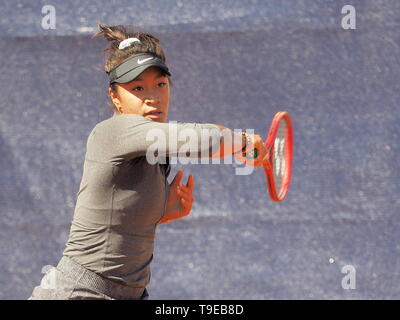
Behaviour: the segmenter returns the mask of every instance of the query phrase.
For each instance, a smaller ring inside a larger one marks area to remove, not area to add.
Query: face
[[[163,122],[167,121],[169,108],[170,97],[169,80],[167,76],[162,76],[161,70],[156,67],[150,67],[129,83],[117,84],[117,95],[109,87],[109,94],[119,114],[138,114],[150,120],[158,122]]]

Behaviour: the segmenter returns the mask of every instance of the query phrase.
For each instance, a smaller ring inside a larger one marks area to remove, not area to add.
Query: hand
[[[188,215],[191,211],[192,205],[195,200],[193,197],[194,182],[194,178],[191,174],[189,177],[186,186],[180,183],[182,179],[183,175],[183,171],[179,170],[175,177],[170,185],[166,208],[165,212],[163,217],[159,223],[163,223],[178,219]]]
[[[245,157],[244,157],[242,153],[235,154],[235,157],[241,162],[247,165],[256,166],[264,166],[264,164],[267,158],[267,153],[268,153],[263,140],[261,136],[259,135],[254,135],[248,134],[252,142],[249,146],[247,144],[246,153],[250,153],[253,149],[257,149],[258,154],[257,158],[253,159]]]

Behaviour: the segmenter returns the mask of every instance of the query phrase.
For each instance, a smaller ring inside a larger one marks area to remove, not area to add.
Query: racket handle
[[[253,159],[257,158],[258,154],[258,149],[253,149],[251,152],[247,153],[245,153],[245,157],[248,159]]]

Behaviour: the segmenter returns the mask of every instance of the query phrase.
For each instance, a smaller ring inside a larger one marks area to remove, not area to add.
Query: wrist
[[[242,145],[241,149],[234,152],[235,154],[238,153],[245,153],[248,148],[248,147],[252,145],[252,140],[250,136],[250,135],[243,131],[241,132],[240,132],[242,144],[241,147]]]

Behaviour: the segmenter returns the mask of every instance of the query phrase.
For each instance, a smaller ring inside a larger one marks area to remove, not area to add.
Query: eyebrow
[[[163,77],[167,76],[166,75],[165,73],[158,73],[158,75],[154,78],[157,79]],[[136,79],[132,80],[132,82],[135,81],[143,81],[143,79],[141,78],[134,78]]]

